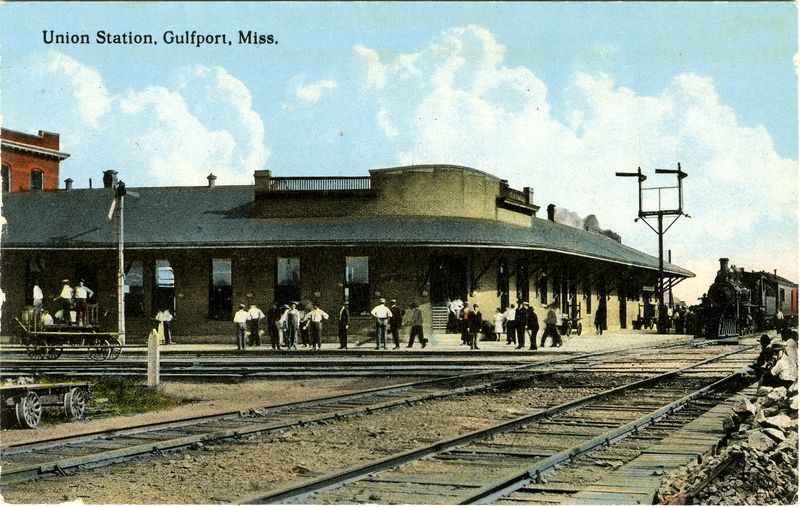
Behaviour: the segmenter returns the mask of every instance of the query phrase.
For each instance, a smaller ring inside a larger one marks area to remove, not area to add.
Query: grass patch
[[[112,417],[136,414],[170,408],[183,404],[184,402],[168,397],[156,389],[131,380],[105,377],[92,384],[92,393],[91,414],[96,417]]]

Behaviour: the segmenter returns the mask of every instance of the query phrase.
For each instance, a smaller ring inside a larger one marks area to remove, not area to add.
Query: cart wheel
[[[114,339],[111,343],[111,348],[110,352],[109,359],[113,360],[118,358],[121,355],[122,347],[118,339]]]
[[[42,415],[42,407],[38,396],[34,391],[29,391],[20,397],[17,401],[15,407],[16,418],[21,428],[34,428],[38,426],[41,421]]]
[[[40,360],[45,358],[47,354],[47,345],[43,339],[39,338],[34,341],[26,350],[28,355],[31,359]]]
[[[100,361],[108,359],[111,353],[111,347],[107,340],[103,340],[95,346],[89,349],[89,358],[93,360]]]
[[[80,420],[84,415],[87,403],[87,397],[85,392],[79,387],[75,387],[65,394],[64,399],[64,413],[68,420],[73,421]]]
[[[577,325],[577,336],[580,336],[582,332],[582,323],[579,322]]]
[[[63,351],[63,347],[57,346],[53,346],[49,347],[46,347],[46,359],[58,359],[62,355]]]

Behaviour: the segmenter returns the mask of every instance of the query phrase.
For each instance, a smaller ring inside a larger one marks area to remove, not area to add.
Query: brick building
[[[581,318],[584,328],[591,330],[595,312],[605,311],[609,330],[629,327],[636,317],[641,299],[650,296],[658,274],[658,259],[597,234],[559,224],[538,216],[532,189],[516,190],[495,176],[471,168],[448,165],[423,165],[372,170],[364,177],[274,177],[270,171],[255,171],[255,185],[216,186],[212,175],[204,187],[147,187],[134,189],[138,197],[125,197],[126,318],[129,344],[144,341],[160,306],[169,306],[177,314],[172,329],[178,341],[231,339],[231,313],[237,304],[254,302],[266,310],[269,305],[294,300],[315,301],[332,316],[322,333],[335,336],[337,310],[344,299],[350,301],[353,334],[367,334],[375,327],[368,313],[379,297],[396,298],[403,307],[415,301],[423,308],[427,330],[443,328],[447,302],[454,297],[480,304],[488,320],[496,309],[521,300],[530,301],[542,317],[544,307],[555,302],[564,312]],[[116,247],[113,222],[106,218],[114,194],[113,179],[105,175],[106,188],[6,195],[4,211],[8,223],[3,232],[2,283],[7,299],[2,312],[3,333],[30,301],[33,282],[40,281],[48,301],[57,294],[62,278],[85,279],[108,314],[103,325],[109,330],[116,329]],[[669,263],[664,269],[670,285],[694,274]],[[39,227],[31,227],[38,216],[50,217]]]
[[[61,161],[69,157],[67,153],[60,152],[59,134],[43,131],[39,131],[37,136],[3,128],[0,132],[0,140],[2,167],[1,179],[3,192],[23,192],[33,190],[43,190],[50,191],[57,190],[59,186],[59,166]]]

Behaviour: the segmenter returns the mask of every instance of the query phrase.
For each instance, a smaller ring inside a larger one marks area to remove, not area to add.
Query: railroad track
[[[572,370],[575,357],[532,365],[516,365],[487,373],[467,374],[410,383],[298,403],[266,408],[245,414],[237,412],[134,427],[123,430],[96,433],[0,448],[0,464],[3,470],[0,485],[37,477],[62,474],[78,469],[94,468],[148,454],[156,454],[220,440],[237,439],[250,435],[284,431],[291,428],[366,414],[374,411],[405,407],[410,404],[508,387],[510,383],[518,387],[524,380]],[[646,348],[628,352],[622,355],[637,355],[639,362],[665,356],[664,348],[657,350]],[[609,358],[609,353],[593,353],[578,357],[579,361],[586,361],[593,357],[600,365],[612,359],[618,361],[619,352],[615,352],[613,358]]]
[[[160,377],[170,381],[212,379],[277,379],[294,378],[395,376],[412,377],[444,377],[462,373],[474,373],[491,372],[501,368],[562,361],[589,361],[598,354],[627,356],[623,351],[611,351],[583,354],[550,351],[522,357],[518,354],[486,354],[478,357],[473,353],[394,354],[388,358],[384,355],[357,352],[346,354],[334,352],[317,354],[301,353],[270,354],[259,351],[257,355],[215,352],[206,354],[185,351],[163,353],[160,362]],[[139,348],[132,348],[115,361],[86,361],[73,356],[68,352],[57,360],[33,360],[12,354],[4,347],[2,378],[13,378],[32,375],[63,379],[87,379],[106,376],[136,379],[145,379],[147,375],[147,357]],[[661,351],[689,347],[688,356],[693,353],[693,341],[662,345],[654,349]],[[644,362],[634,362],[628,368],[631,372],[648,373],[652,371],[643,367]],[[626,366],[609,363],[605,368],[609,371],[619,371]],[[685,359],[676,353],[672,360],[677,364]],[[658,360],[666,364],[670,357],[662,355]],[[597,367],[593,361],[586,367]],[[653,348],[627,349],[635,351]],[[714,341],[704,344],[714,346]]]
[[[683,425],[681,419],[690,420],[723,400],[736,388],[737,373],[712,379],[696,375],[697,370],[732,356],[745,354],[751,361],[750,347],[743,347],[686,367],[572,401],[449,440],[442,441],[347,470],[336,472],[284,490],[251,495],[239,499],[239,503],[261,504],[292,503],[330,504],[334,503],[429,504],[464,504],[530,501],[530,483],[541,483],[546,474],[593,451],[604,448],[655,423],[661,431]],[[698,445],[686,451],[690,443],[682,442],[667,452],[681,453],[685,465],[687,453],[693,457]],[[616,485],[631,496],[629,484]],[[590,502],[595,503],[627,503],[616,498],[611,502]],[[521,501],[517,492],[527,488]],[[547,497],[541,503],[553,503]]]

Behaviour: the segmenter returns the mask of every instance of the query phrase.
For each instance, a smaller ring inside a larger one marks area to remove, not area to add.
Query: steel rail
[[[285,488],[269,494],[243,498],[237,503],[254,504],[298,503],[310,494],[323,491],[399,465],[422,459],[453,448],[498,434],[522,427],[527,424],[588,405],[608,397],[675,377],[685,372],[720,359],[752,349],[755,345],[741,347],[682,368],[624,385],[530,414],[454,438],[437,442],[431,445],[392,455],[387,458],[326,475],[316,480],[295,486]]]
[[[548,375],[559,371],[538,371],[556,363],[567,363],[580,359],[607,355],[612,352],[593,352],[576,357],[556,360],[545,363],[517,365],[489,372],[472,373],[412,382],[381,388],[373,388],[353,393],[330,396],[245,411],[231,412],[186,418],[165,422],[149,423],[121,429],[93,432],[67,437],[0,447],[0,454],[7,456],[95,440],[104,437],[125,437],[152,431],[174,429],[211,422],[243,417],[251,412],[265,410],[271,415],[309,407],[324,407],[324,405],[400,393],[455,382],[462,382],[470,377],[478,378],[526,369],[532,370],[523,372],[535,376]],[[137,455],[176,449],[200,443],[232,438],[240,438],[244,435],[265,432],[277,432],[293,427],[349,417],[415,403],[483,391],[521,380],[519,376],[462,387],[438,393],[428,393],[349,411],[329,412],[315,418],[298,420],[283,424],[251,425],[226,432],[205,433],[158,443],[129,447],[127,452],[116,450],[71,459],[17,466],[5,466],[0,480],[0,484],[61,471],[69,468],[102,466],[104,462],[117,461]],[[647,346],[636,350],[651,350]]]

